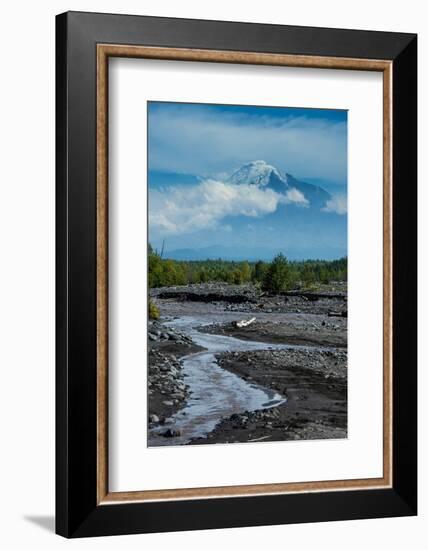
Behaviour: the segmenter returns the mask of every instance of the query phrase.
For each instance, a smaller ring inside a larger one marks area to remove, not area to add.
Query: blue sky
[[[347,111],[338,110],[295,108],[148,102],[149,131],[149,170],[203,176],[218,176],[236,169],[243,164],[252,160],[261,159],[298,178],[323,180],[336,185],[346,185],[347,173]]]
[[[346,210],[347,180],[347,111],[335,110],[153,102],[148,102],[148,174],[149,196],[149,240],[158,249],[165,238],[167,251],[227,246],[229,256],[249,254],[248,246],[264,248],[268,242],[273,254],[282,251],[291,257],[339,257],[346,254],[347,230]],[[287,173],[302,181],[321,186],[333,196],[328,208],[316,209],[295,194],[295,202],[278,192],[253,185],[233,185],[228,180],[229,176],[243,165],[254,160],[262,160],[278,169],[281,174]]]

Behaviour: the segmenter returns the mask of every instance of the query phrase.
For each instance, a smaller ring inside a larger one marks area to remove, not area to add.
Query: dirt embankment
[[[271,313],[307,313],[340,316],[347,317],[347,298],[346,285],[340,282],[335,285],[327,285],[315,290],[301,290],[285,292],[275,295],[271,295],[260,290],[260,288],[250,283],[239,285],[223,283],[206,283],[151,289],[151,297],[156,300],[165,301],[204,303],[209,303],[224,311],[236,312]]]
[[[266,351],[225,353],[218,356],[219,365],[252,383],[271,388],[284,396],[287,400],[284,404],[271,409],[235,414],[219,423],[216,427],[206,438],[194,440],[193,444],[319,439],[347,438],[347,355],[345,351],[270,350]]]
[[[218,334],[235,337],[242,340],[256,341],[277,344],[306,345],[309,346],[346,348],[347,342],[346,319],[334,319],[334,321],[323,317],[318,320],[309,322],[296,322],[290,321],[286,322],[260,321],[257,320],[248,326],[241,328],[237,328],[235,323],[212,324],[198,328],[200,331],[212,334]]]

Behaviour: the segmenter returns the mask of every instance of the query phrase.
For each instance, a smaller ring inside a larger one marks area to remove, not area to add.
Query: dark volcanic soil
[[[222,324],[215,324],[204,326],[199,329],[202,332],[232,336],[244,340],[258,341],[270,343],[317,346],[322,347],[335,347],[346,348],[347,344],[346,319],[339,318],[332,321],[324,319],[307,323],[285,322],[257,321],[246,327],[242,328],[237,328],[234,323]]]
[[[270,409],[243,412],[221,420],[207,436],[190,442],[194,444],[236,442],[347,438],[347,304],[346,285],[340,283],[322,287],[312,291],[298,291],[275,296],[266,295],[253,285],[228,285],[221,282],[151,290],[151,297],[160,309],[163,322],[176,317],[195,320],[199,332],[235,337],[240,340],[267,343],[264,351],[227,352],[216,355],[219,365],[253,384],[270,388],[287,398],[286,403]],[[165,421],[186,405],[189,392],[180,362],[181,357],[202,350],[185,333],[169,328],[162,322],[154,322],[149,325],[149,427],[165,426],[165,436],[174,444],[175,432]],[[268,349],[270,344],[298,345],[305,348],[282,350]],[[236,321],[253,318],[257,320],[246,328],[236,328]]]
[[[184,304],[209,304],[221,310],[228,312],[251,312],[255,314],[288,313],[299,313],[347,316],[347,287],[345,283],[339,283],[328,285],[321,285],[311,290],[290,291],[275,295],[270,295],[262,291],[256,286],[250,283],[239,285],[220,283],[203,283],[155,289],[151,289],[151,297],[163,301],[172,301]]]
[[[247,442],[256,440],[266,441],[320,439],[347,438],[347,355],[345,351],[334,352],[324,351],[282,350],[280,351],[268,351],[225,353],[218,356],[219,365],[247,380],[276,390],[287,398],[287,403],[271,409],[235,414],[219,423],[213,431],[205,438],[194,440],[191,444]]]

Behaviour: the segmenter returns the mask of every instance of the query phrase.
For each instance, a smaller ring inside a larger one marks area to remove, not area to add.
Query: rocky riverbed
[[[191,338],[179,331],[165,327],[163,323],[157,321],[149,323],[148,332],[149,351],[148,356],[148,390],[149,428],[159,425],[163,425],[167,419],[183,407],[189,395],[189,388],[185,381],[180,358],[186,355],[200,351],[202,348],[194,344]],[[166,437],[175,435],[170,429],[165,427]]]
[[[205,284],[156,289],[151,292],[151,299],[160,307],[161,319],[149,324],[149,368],[148,372],[149,430],[149,445],[170,445],[310,439],[343,438],[347,436],[347,308],[346,287],[340,285],[319,289],[314,293],[300,292],[270,297],[251,285]],[[256,317],[255,321],[245,327],[237,328],[236,321]]]
[[[347,344],[346,325],[346,320],[340,319],[331,320],[325,318],[303,322],[301,320],[291,319],[287,321],[281,320],[274,321],[263,319],[255,322],[246,327],[238,328],[234,322],[226,323],[214,323],[200,327],[201,332],[205,332],[213,334],[222,334],[245,340],[250,340],[281,344],[284,343],[306,346],[316,346],[346,348]]]
[[[207,283],[152,289],[151,295],[154,299],[173,301],[180,303],[209,304],[218,309],[225,311],[237,312],[272,313],[297,313],[324,314],[328,316],[341,317],[347,317],[347,285],[341,282],[331,285],[324,285],[312,290],[306,290],[290,291],[275,295],[270,295],[264,292],[258,287],[250,283],[239,285],[220,283]]]
[[[201,438],[192,442],[196,444],[207,443],[229,443],[240,442],[346,438],[347,432],[347,351],[327,351],[296,350],[281,350],[233,353],[225,353],[218,356],[218,362],[221,367],[237,374],[248,382],[268,387],[282,394],[287,400],[275,408],[263,411],[244,411],[221,421],[206,438]]]

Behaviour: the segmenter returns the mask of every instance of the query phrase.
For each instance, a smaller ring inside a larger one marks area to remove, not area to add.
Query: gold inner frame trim
[[[208,498],[217,498],[289,493],[386,488],[392,486],[392,428],[393,414],[392,391],[392,61],[296,55],[176,48],[97,44],[97,246],[97,503],[104,506],[111,503]],[[377,478],[283,483],[214,487],[118,492],[109,492],[108,483],[108,61],[109,57],[121,57],[208,62],[351,70],[376,71],[383,73],[383,477]]]

